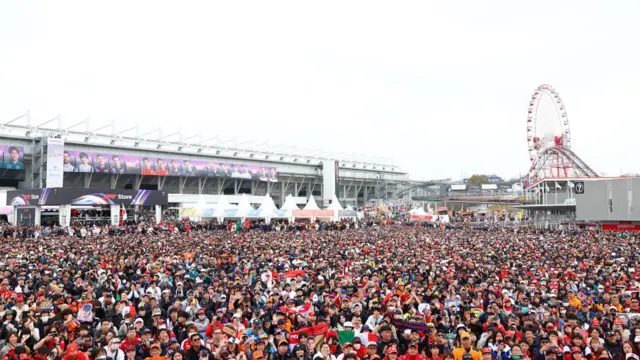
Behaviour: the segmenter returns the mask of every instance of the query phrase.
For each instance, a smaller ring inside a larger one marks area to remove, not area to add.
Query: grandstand
[[[23,149],[21,155],[24,166],[23,171],[16,176],[3,176],[0,185],[26,189],[52,187],[54,175],[62,178],[61,186],[75,188],[146,189],[163,191],[169,193],[169,203],[180,202],[180,196],[195,195],[229,195],[250,194],[257,204],[265,194],[270,194],[277,205],[282,205],[286,195],[292,194],[298,203],[304,203],[312,194],[321,205],[327,206],[335,195],[344,206],[362,206],[373,199],[390,200],[411,197],[411,190],[428,182],[411,181],[407,173],[389,162],[350,158],[316,153],[312,155],[246,146],[229,146],[221,142],[212,142],[220,137],[204,140],[199,136],[191,142],[179,135],[180,140],[168,140],[175,135],[162,136],[159,128],[154,139],[147,138],[148,134],[125,136],[126,132],[137,131],[137,127],[118,132],[105,133],[87,129],[83,131],[74,130],[79,124],[64,129],[59,122],[58,127],[35,126],[10,122],[0,125],[0,145],[13,146]],[[65,152],[65,169],[54,169],[49,164],[52,152],[49,145],[54,141],[62,146]],[[128,169],[120,171],[98,170],[102,165],[113,166],[119,160]],[[183,172],[174,174],[162,167],[174,161],[179,162]],[[215,171],[220,172],[222,167],[229,170],[228,176],[216,176]],[[168,176],[153,175],[157,172],[166,171]],[[92,170],[83,173],[82,167]],[[242,174],[242,168],[249,174]]]

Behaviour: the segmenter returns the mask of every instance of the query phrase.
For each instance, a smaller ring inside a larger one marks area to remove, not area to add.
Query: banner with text
[[[46,173],[46,187],[51,188],[63,187],[63,161],[64,143],[64,139],[58,138],[48,138]]]
[[[44,189],[30,189],[10,191],[7,192],[7,205],[14,206],[47,205],[122,205],[128,206],[135,205],[165,205],[169,202],[167,193],[162,191],[146,190],[106,189],[76,188],[46,188]]]

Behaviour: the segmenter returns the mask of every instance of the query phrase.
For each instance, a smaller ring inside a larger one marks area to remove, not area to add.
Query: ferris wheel
[[[531,98],[528,111],[527,126],[527,136],[528,148],[531,162],[535,163],[546,149],[553,148],[561,148],[570,150],[571,146],[571,142],[569,123],[565,107],[558,93],[551,85],[543,84],[536,89]]]

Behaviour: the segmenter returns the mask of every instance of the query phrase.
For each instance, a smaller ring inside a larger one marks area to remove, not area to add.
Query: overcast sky
[[[617,176],[622,172],[640,172],[638,141],[640,90],[640,4],[637,0],[597,1],[469,1],[320,1],[225,1],[5,1],[0,4],[0,123],[31,109],[33,122],[39,123],[60,113],[68,126],[90,115],[93,128],[115,119],[120,130],[135,123],[150,130],[161,124],[165,135],[184,128],[185,137],[200,132],[259,143],[267,141],[275,144],[391,158],[415,179],[460,178],[462,174],[493,173],[506,177],[527,173],[530,164],[526,140],[526,122],[529,99],[535,87],[546,82],[555,86],[566,105],[572,133],[573,150],[597,171]]]

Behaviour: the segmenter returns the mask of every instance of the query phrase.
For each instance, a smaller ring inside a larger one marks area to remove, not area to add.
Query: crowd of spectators
[[[348,359],[433,360],[524,360],[639,359],[640,327],[638,320],[638,235],[594,232],[544,232],[526,228],[418,226],[414,224],[373,221],[320,224],[255,224],[239,227],[165,219],[160,225],[94,226],[85,229],[19,228],[0,224],[0,360],[36,359],[41,360],[125,360],[144,359],[201,360],[344,360]]]

